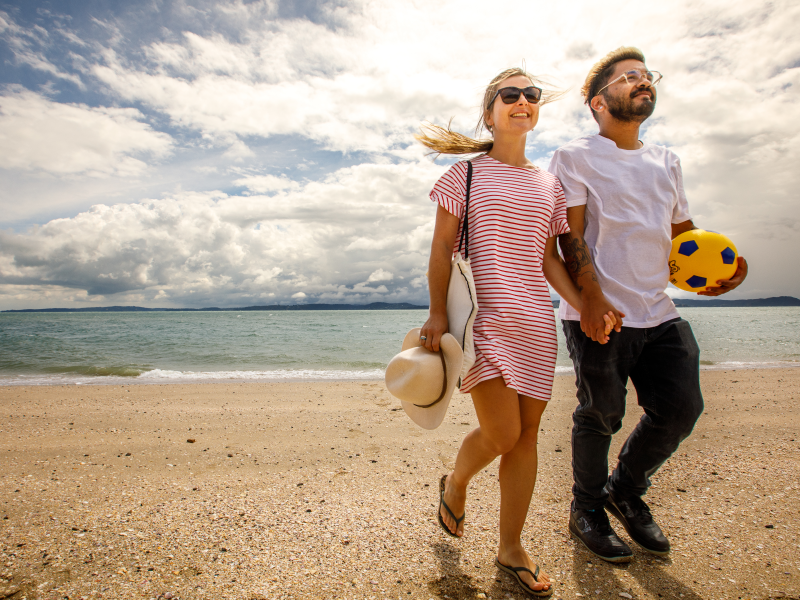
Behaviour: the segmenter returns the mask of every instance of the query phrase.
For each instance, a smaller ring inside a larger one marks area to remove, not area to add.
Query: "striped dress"
[[[477,361],[462,382],[461,392],[467,392],[479,382],[502,376],[505,384],[522,395],[548,401],[551,396],[557,349],[555,319],[547,283],[541,268],[546,239],[568,232],[565,197],[558,179],[549,172],[509,166],[486,155],[474,159],[469,211],[469,257],[475,281],[479,307],[473,328]],[[463,215],[466,187],[467,162],[461,161],[452,166],[437,182],[430,195],[431,199],[459,218]],[[453,251],[457,250],[463,219]]]

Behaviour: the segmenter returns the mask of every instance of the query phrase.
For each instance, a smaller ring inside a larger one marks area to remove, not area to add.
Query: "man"
[[[572,438],[574,484],[569,529],[591,552],[612,563],[632,560],[632,549],[612,530],[606,510],[614,515],[636,543],[655,555],[666,555],[671,547],[642,499],[654,474],[692,430],[704,407],[699,382],[699,350],[689,323],[681,319],[666,291],[669,276],[668,259],[672,238],[694,228],[684,191],[679,159],[671,150],[639,141],[639,126],[654,112],[659,73],[647,70],[644,56],[637,48],[619,48],[594,65],[581,91],[599,127],[599,133],[571,141],[554,154],[549,170],[560,178],[566,197],[570,232],[559,239],[566,264],[581,293],[583,306],[580,313],[562,301],[560,312],[569,352],[574,364],[579,405],[574,412]],[[612,435],[620,429],[625,410],[626,383],[631,378],[644,414],[623,446],[615,470],[608,476],[608,453]],[[740,257],[735,276],[699,293],[714,296],[732,290],[745,279],[748,264]],[[616,319],[615,331],[606,339],[604,318],[610,311]]]

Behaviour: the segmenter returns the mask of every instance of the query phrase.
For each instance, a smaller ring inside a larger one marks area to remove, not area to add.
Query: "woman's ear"
[[[484,124],[486,128],[489,132],[492,132],[493,125],[493,121],[492,114],[490,110],[486,110],[484,113]]]

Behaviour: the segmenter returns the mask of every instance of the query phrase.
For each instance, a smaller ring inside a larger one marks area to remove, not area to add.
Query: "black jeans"
[[[621,332],[611,332],[609,343],[602,345],[593,341],[582,332],[578,321],[562,321],[569,353],[575,367],[578,405],[573,415],[572,443],[575,508],[594,509],[604,506],[610,490],[619,496],[643,496],[650,484],[650,478],[691,432],[704,407],[699,382],[699,349],[688,321],[678,318],[650,328],[622,328]],[[644,410],[644,414],[622,448],[616,469],[608,476],[608,454],[612,435],[620,430],[626,407],[626,386],[629,376],[635,386],[639,404]]]

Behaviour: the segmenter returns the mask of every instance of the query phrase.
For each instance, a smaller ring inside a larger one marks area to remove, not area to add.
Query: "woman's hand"
[[[621,327],[617,327],[617,323],[616,318],[613,312],[609,311],[608,313],[603,315],[603,319],[605,323],[605,327],[604,334],[605,338],[603,343],[608,342],[610,334],[612,330],[620,331]]]
[[[421,329],[420,337],[422,345],[427,349],[435,352],[439,352],[439,345],[442,335],[448,331],[448,321],[446,313],[444,314],[431,314],[426,322]]]

